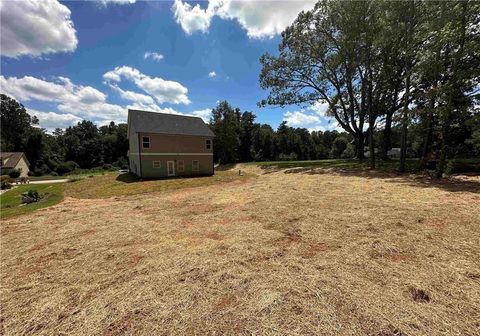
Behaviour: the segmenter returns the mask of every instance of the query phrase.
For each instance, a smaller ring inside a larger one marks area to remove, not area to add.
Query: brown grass
[[[1,221],[1,333],[7,335],[225,335],[239,334],[248,335],[480,335],[480,197],[478,193],[432,186],[399,177],[301,173],[289,174],[279,171],[245,181],[103,199],[78,199],[67,197],[61,204],[26,215]]]

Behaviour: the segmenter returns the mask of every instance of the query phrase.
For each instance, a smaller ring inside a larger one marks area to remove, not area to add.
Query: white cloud
[[[1,91],[8,95],[13,97],[22,102],[33,100],[48,102],[57,103],[57,109],[62,112],[74,114],[80,117],[99,119],[116,119],[126,117],[126,110],[122,106],[106,103],[107,96],[95,88],[88,86],[77,85],[72,83],[70,79],[63,77],[58,77],[53,81],[49,81],[29,76],[20,78],[12,77],[6,78],[0,75],[0,87]]]
[[[153,104],[151,105],[156,104],[154,100],[151,96],[131,91],[125,90],[122,89],[115,84],[110,84],[110,87],[119,93],[120,97],[126,100],[139,103],[148,105]]]
[[[318,101],[308,108],[320,116],[325,116],[329,106],[327,102],[324,102]]]
[[[211,73],[210,71],[208,75],[211,79],[212,78],[216,76],[216,73],[213,71]]]
[[[189,35],[196,31],[207,32],[213,17],[217,16],[223,19],[228,19],[235,20],[247,31],[247,35],[251,38],[260,38],[271,37],[282,32],[286,27],[292,23],[299,13],[303,10],[309,10],[313,8],[316,0],[294,1],[265,1],[245,0],[241,1],[223,0],[209,0],[207,8],[203,9],[198,4],[193,7],[187,3],[180,0],[175,0],[172,9],[176,20],[181,26],[184,31]]]
[[[210,25],[210,22],[215,13],[217,9],[214,1],[210,1],[208,5],[207,9],[202,9],[198,3],[193,7],[189,4],[180,0],[175,0],[172,9],[176,22],[180,24],[183,30],[189,35],[196,31],[207,32]]]
[[[121,67],[116,67],[115,69],[104,74],[103,77],[106,81],[120,82],[122,78],[132,81],[142,90],[155,98],[159,104],[167,103],[176,104],[189,104],[190,102],[187,96],[188,89],[177,82],[165,80],[158,77],[150,77],[142,73],[137,69],[127,66],[123,66]]]
[[[338,125],[335,119],[327,116],[325,114],[329,105],[319,102],[305,109],[297,111],[290,112],[288,111],[284,113],[283,121],[286,121],[288,126],[299,128],[307,128],[310,132],[317,131],[336,130],[340,132],[344,131],[342,127]]]
[[[311,127],[321,122],[320,118],[318,116],[305,113],[303,109],[299,111],[289,112],[284,113],[284,117],[283,120],[286,121],[289,126],[294,127]]]
[[[150,58],[156,61],[159,61],[163,59],[165,57],[161,54],[156,52],[151,52],[149,51],[144,54],[144,59],[146,59]]]
[[[53,112],[43,112],[31,109],[27,109],[27,112],[32,116],[36,116],[39,120],[39,126],[46,129],[50,132],[57,128],[64,128],[75,125],[83,119],[73,114],[61,114]]]
[[[136,2],[136,0],[100,0],[100,3],[105,6],[107,6],[109,4],[117,4],[121,5],[128,4],[132,4]]]
[[[210,109],[202,109],[204,110],[199,110],[191,112],[190,115],[193,116],[199,117],[203,119],[204,121],[204,122],[208,123],[210,119],[212,110]]]
[[[27,0],[23,1],[0,1],[0,22],[1,38],[0,36],[1,55],[15,58],[23,55],[36,56],[60,52],[70,52],[76,49],[78,42],[73,24],[70,18],[71,12],[67,7],[61,4],[56,0],[45,0],[41,1],[33,0]]]

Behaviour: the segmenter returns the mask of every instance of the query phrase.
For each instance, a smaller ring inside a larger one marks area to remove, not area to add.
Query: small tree
[[[10,170],[8,174],[10,177],[10,178],[14,179],[20,177],[21,173],[21,168],[19,169],[14,169]]]
[[[345,150],[346,150],[348,144],[348,140],[344,137],[338,137],[334,140],[333,144],[330,155],[331,155],[332,158],[340,158]]]

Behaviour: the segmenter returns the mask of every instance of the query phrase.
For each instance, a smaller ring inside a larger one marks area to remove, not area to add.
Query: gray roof
[[[166,134],[187,135],[206,136],[214,137],[214,133],[210,129],[206,123],[200,117],[195,117],[146,111],[128,109],[128,128],[132,127],[137,132]]]
[[[23,157],[28,166],[30,165],[26,157],[23,152],[0,152],[0,166],[3,168],[15,168],[22,157]]]

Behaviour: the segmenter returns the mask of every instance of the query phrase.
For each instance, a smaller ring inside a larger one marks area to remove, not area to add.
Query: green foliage
[[[0,190],[11,189],[12,185],[8,180],[5,180],[0,182]]]
[[[281,106],[296,104],[303,106],[320,102],[328,105],[327,114],[334,117],[340,126],[354,139],[356,157],[362,158],[367,134],[372,135],[370,148],[380,147],[383,159],[392,145],[393,130],[400,119],[403,126],[401,140],[402,153],[414,151],[424,159],[434,155],[440,158],[439,171],[443,174],[445,158],[459,155],[472,156],[472,148],[478,144],[479,133],[468,127],[469,121],[479,111],[472,106],[478,105],[480,69],[480,3],[475,1],[349,1],[334,0],[318,2],[312,10],[300,13],[295,21],[283,32],[278,55],[265,54],[261,58],[260,86],[270,90],[267,98],[259,102],[260,106],[272,105]],[[415,127],[420,124],[422,132],[413,138],[413,143],[408,142],[410,129]],[[375,134],[379,129],[379,119],[384,120],[380,145],[377,146]]]
[[[54,184],[42,184],[34,186],[36,191],[43,196],[36,202],[22,206],[21,203],[22,194],[33,188],[31,185],[21,185],[7,191],[0,196],[0,205],[2,210],[0,213],[0,218],[4,218],[16,216],[34,211],[38,209],[50,206],[58,203],[63,200],[63,194],[64,184],[58,183]]]
[[[38,118],[30,116],[22,105],[8,96],[1,94],[1,123],[2,127],[1,138],[1,151],[11,151],[24,152],[31,165],[29,175],[38,176],[46,175],[53,171],[59,174],[65,174],[74,170],[68,162],[65,166],[64,162],[74,161],[81,168],[88,169],[120,161],[125,165],[128,148],[127,129],[126,123],[117,125],[112,122],[108,125],[99,128],[90,121],[83,121],[64,130],[57,129],[51,134],[47,134],[45,130],[34,126],[38,125]]]
[[[354,157],[355,155],[355,150],[354,146],[350,143],[348,143],[345,149],[341,155],[341,158],[346,159],[350,159]]]
[[[346,149],[348,144],[348,140],[346,138],[342,137],[338,137],[333,141],[333,145],[330,154],[332,158],[341,158],[343,153]]]
[[[56,169],[56,172],[60,175],[64,175],[73,171],[79,167],[77,163],[73,161],[66,161],[68,162],[63,162],[58,165]]]
[[[34,202],[38,202],[40,200],[40,196],[37,190],[33,189],[29,189],[28,191],[23,193],[22,196],[27,197],[33,201]]]
[[[13,179],[20,177],[21,173],[21,169],[11,169],[8,173],[9,177]]]

